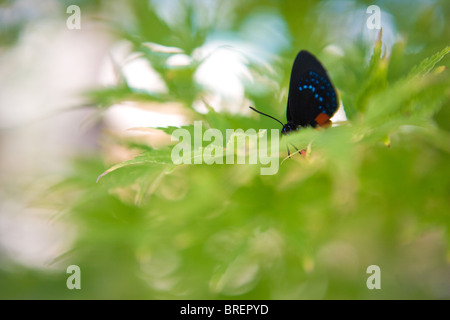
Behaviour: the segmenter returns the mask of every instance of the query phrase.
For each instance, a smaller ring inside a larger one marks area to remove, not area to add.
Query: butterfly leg
[[[302,156],[306,156],[307,151],[305,149],[299,150],[295,145],[291,143],[292,146],[296,149],[296,153],[298,153],[302,155]]]
[[[303,150],[299,150],[294,144],[290,143],[288,143],[295,148],[296,152],[293,154],[298,153],[302,155],[302,156],[306,156],[306,150],[302,149]],[[290,145],[286,144],[287,152],[288,152],[288,156],[282,160],[281,164],[286,160],[292,157],[290,151],[289,146]]]
[[[298,153],[299,150],[294,144],[290,143],[296,150]]]

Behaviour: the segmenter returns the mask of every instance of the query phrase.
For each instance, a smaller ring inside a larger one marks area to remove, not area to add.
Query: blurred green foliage
[[[74,163],[73,175],[51,189],[51,196],[61,199],[62,219],[71,223],[78,234],[72,250],[58,260],[62,271],[55,275],[19,267],[13,272],[0,272],[0,286],[9,288],[1,297],[20,298],[230,299],[431,299],[450,298],[449,240],[450,184],[449,76],[447,71],[450,33],[450,4],[446,1],[376,2],[394,22],[397,37],[388,55],[382,41],[365,42],[333,31],[334,22],[353,17],[350,13],[360,10],[365,24],[367,1],[334,2],[320,1],[219,1],[212,15],[207,16],[200,1],[177,1],[183,16],[170,24],[147,1],[129,0],[131,18],[126,21],[109,17],[118,38],[131,41],[134,51],[147,59],[165,82],[169,90],[163,95],[135,90],[124,79],[118,87],[94,90],[88,94],[97,106],[104,108],[121,101],[181,102],[194,120],[203,120],[206,126],[222,129],[278,128],[275,122],[255,114],[250,116],[214,111],[213,105],[206,114],[197,112],[192,106],[204,90],[195,82],[194,73],[201,64],[193,54],[213,32],[227,31],[238,37],[248,16],[255,12],[275,12],[286,24],[290,45],[279,53],[280,59],[273,60],[272,73],[254,60],[247,61],[252,75],[263,75],[279,84],[259,90],[248,82],[246,96],[264,111],[284,119],[286,98],[279,88],[287,88],[293,59],[300,48],[316,54],[329,71],[345,107],[348,123],[325,130],[306,129],[289,139],[305,149],[311,142],[311,151],[306,157],[296,156],[284,162],[275,176],[261,176],[257,165],[174,165],[169,158],[172,146],[156,149],[133,140],[128,146],[140,152],[140,156],[109,168],[100,153],[91,157],[80,156]],[[151,51],[145,42],[180,48],[194,60],[186,67],[169,67],[165,62],[174,54]],[[82,290],[67,290],[64,265],[78,264],[82,271]],[[366,268],[374,264],[381,267],[381,290],[368,290]],[[324,47],[342,42],[351,44],[342,47],[343,56],[331,55]],[[170,134],[175,128],[160,129]]]

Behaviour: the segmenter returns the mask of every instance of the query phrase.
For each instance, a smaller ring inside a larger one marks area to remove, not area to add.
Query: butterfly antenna
[[[275,120],[281,124],[283,126],[285,125],[279,120],[271,116],[259,111],[254,108],[250,106],[249,108],[258,113],[268,117]]]

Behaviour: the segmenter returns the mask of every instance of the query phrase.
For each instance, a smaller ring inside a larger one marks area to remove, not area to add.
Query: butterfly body
[[[281,132],[284,136],[285,135],[289,134],[289,132],[294,131],[298,131],[300,126],[292,122],[287,122],[289,123],[284,124],[282,129]]]

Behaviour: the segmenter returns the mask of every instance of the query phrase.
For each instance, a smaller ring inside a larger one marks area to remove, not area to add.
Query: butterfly
[[[325,127],[331,124],[330,118],[334,115],[338,108],[338,98],[334,87],[325,69],[319,61],[319,60],[306,50],[301,50],[296,57],[292,68],[287,105],[287,123],[283,124],[280,120],[250,107],[254,111],[277,121],[283,126],[281,133],[286,136],[293,131],[298,131],[300,127]]]

